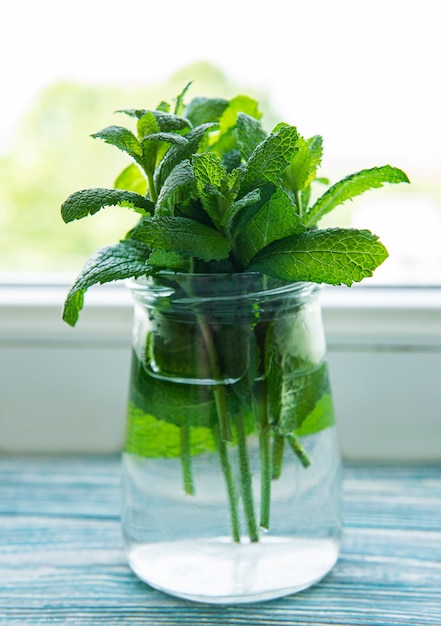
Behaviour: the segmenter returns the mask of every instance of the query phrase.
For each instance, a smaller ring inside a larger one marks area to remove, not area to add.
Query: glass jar
[[[122,524],[128,562],[138,577],[159,590],[198,602],[235,603],[266,600],[296,592],[315,583],[328,573],[338,558],[341,529],[340,494],[340,461],[326,359],[326,348],[317,285],[306,283],[289,284],[254,273],[216,275],[161,273],[152,278],[129,282],[135,302],[133,346],[125,449],[123,455],[123,501]]]

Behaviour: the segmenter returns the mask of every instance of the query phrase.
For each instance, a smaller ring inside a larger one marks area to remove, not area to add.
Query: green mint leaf
[[[239,95],[229,101],[228,105],[220,118],[220,134],[225,134],[227,131],[236,126],[239,112],[245,114],[248,116],[256,119],[260,119],[262,114],[260,113],[258,102],[252,98],[244,95]]]
[[[252,217],[240,232],[235,241],[234,247],[238,250],[241,261],[245,268],[258,252],[274,241],[290,235],[304,232],[305,228],[301,222],[300,218],[296,212],[296,207],[292,204],[288,195],[282,189],[277,188],[267,201]]]
[[[153,212],[154,206],[152,202],[139,194],[131,191],[127,191],[119,189],[92,188],[78,191],[70,195],[61,206],[61,213],[63,220],[67,223],[96,213],[105,207],[112,206],[124,206],[140,210],[140,212],[145,213]]]
[[[130,402],[128,407],[125,445],[123,451],[144,457],[157,458],[178,458],[182,452],[182,440],[181,427],[186,428],[186,424],[178,425],[153,416],[150,412],[146,412],[138,408],[134,403]],[[192,456],[215,450],[216,446],[211,428],[191,426],[191,434],[189,452]],[[155,399],[153,409],[158,407],[159,401]],[[153,387],[160,387],[155,380]],[[163,399],[165,405],[166,403],[167,393]],[[151,407],[146,407],[146,411],[151,411]],[[138,395],[133,394],[136,400]]]
[[[193,154],[197,152],[203,139],[209,131],[217,127],[216,123],[207,123],[195,128],[185,136],[186,143],[182,145],[172,145],[157,168],[155,174],[155,185],[157,190],[160,190],[165,180],[178,163],[186,159],[190,159]]]
[[[168,150],[169,146],[161,146],[160,148],[159,144],[169,144],[179,146],[184,146],[187,144],[187,140],[181,135],[172,133],[159,132],[148,135],[148,136],[141,140],[142,154],[142,161],[144,169],[148,175],[154,172],[157,162],[163,155]]]
[[[229,256],[230,244],[217,230],[188,218],[165,216],[156,218],[143,218],[132,232],[132,237],[142,242],[153,249],[159,249],[177,252],[183,255],[196,257],[206,261],[223,259]]]
[[[296,194],[309,186],[316,175],[317,170],[321,162],[322,154],[322,138],[319,136],[315,136],[307,142],[303,137],[299,137],[298,145],[298,149],[283,175],[283,181],[286,187],[291,190]]]
[[[142,109],[125,109],[116,111],[119,113],[123,113],[138,119],[138,131],[144,127],[147,129],[152,123],[152,117],[155,121],[155,130],[150,132],[171,132],[180,131],[191,128],[191,124],[189,120],[183,117],[169,113],[168,111],[161,109],[154,110]],[[148,134],[147,132],[141,132],[140,134],[141,138]]]
[[[252,190],[235,202],[229,210],[227,215],[228,221],[227,228],[234,238],[235,238],[250,220],[268,201],[277,188],[271,183],[267,183],[258,188]]]
[[[194,175],[192,166],[189,160],[187,159],[177,164],[165,181],[162,187],[156,203],[155,216],[173,215],[175,205],[189,196],[194,182]]]
[[[256,147],[247,162],[245,172],[242,183],[242,191],[246,192],[261,185],[266,182],[270,182],[276,185],[280,185],[282,175],[287,166],[293,158],[296,151],[299,137],[298,133],[295,127],[283,125],[278,131],[272,134]]]
[[[154,250],[150,255],[148,261],[148,266],[157,269],[180,271],[189,271],[189,259],[176,252],[173,252],[161,250]]]
[[[191,86],[193,81],[189,81],[179,95],[176,97],[175,102],[175,109],[174,111],[175,115],[181,115],[183,112],[185,108],[184,99],[188,91]]]
[[[266,139],[267,134],[262,128],[260,122],[252,116],[239,112],[237,116],[237,120],[236,127],[238,144],[242,155],[245,159],[248,159],[259,144]]]
[[[196,97],[188,104],[184,111],[184,115],[195,127],[207,123],[218,122],[223,113],[228,106],[229,101],[221,98]]]
[[[256,204],[260,202],[261,198],[261,189],[256,189],[246,194],[246,195],[232,203],[228,208],[225,213],[221,223],[222,226],[227,226],[227,230],[231,233],[233,229],[232,225],[239,214],[249,207],[253,207],[253,215],[254,213]]]
[[[119,174],[114,183],[114,188],[134,192],[145,197],[147,192],[147,183],[145,177],[139,168],[135,163],[133,163],[127,167]]]
[[[313,434],[326,429],[334,425],[335,421],[333,401],[331,393],[325,393],[317,402],[312,410],[302,422],[300,426],[295,431],[296,436],[301,437]]]
[[[237,194],[238,188],[234,189],[237,177],[228,173],[218,158],[209,153],[193,155],[192,162],[197,190],[205,210],[216,227],[220,229],[222,226],[225,213]]]
[[[337,206],[370,189],[382,187],[384,183],[397,184],[395,183],[409,182],[407,175],[400,169],[386,165],[381,167],[377,167],[360,171],[345,178],[335,184],[326,191],[316,202],[307,213],[305,223],[308,226],[313,226],[326,214],[332,210]]]
[[[282,358],[278,354],[272,361],[268,376],[270,409],[276,433],[285,436],[298,431],[310,415],[316,408],[318,403],[325,395],[329,395],[330,389],[327,363],[322,363],[318,367],[300,371],[296,371],[296,360],[288,357]],[[331,425],[333,421],[332,404],[326,418],[327,425]],[[323,417],[321,427],[324,421]]]
[[[116,245],[105,247],[97,251],[86,263],[82,271],[73,284],[67,296],[64,306],[63,319],[73,327],[76,323],[83,305],[84,294],[88,288],[95,284],[100,284],[133,277],[139,277],[148,273],[146,262],[149,252],[147,248],[138,242],[129,239],[120,242]]]
[[[373,271],[387,258],[388,254],[378,237],[366,230],[344,229],[337,228],[322,230],[314,230],[275,241],[259,252],[249,265],[248,270],[261,272],[280,279],[290,281],[307,281],[337,285],[342,284],[350,285],[372,275]]]
[[[137,124],[137,130],[139,141],[150,135],[161,131],[160,127],[155,116],[152,111],[146,111],[144,115],[139,118]]]
[[[210,146],[210,150],[215,153],[220,157],[231,152],[239,147],[236,127],[239,113],[243,113],[247,114],[251,117],[259,118],[261,114],[258,108],[258,103],[253,99],[246,96],[237,96],[231,100],[222,115],[219,122],[219,132],[217,137],[217,141]]]
[[[123,127],[117,126],[109,126],[98,132],[91,135],[92,137],[101,139],[107,143],[116,147],[126,153],[139,163],[141,163],[142,151],[140,144],[134,134],[129,130]]]

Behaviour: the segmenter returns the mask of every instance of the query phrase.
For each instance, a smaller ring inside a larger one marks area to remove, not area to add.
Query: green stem
[[[300,439],[293,433],[291,433],[286,436],[286,438],[290,446],[300,461],[303,467],[307,468],[311,464],[309,457],[301,444]]]
[[[150,194],[150,198],[153,203],[156,203],[157,199],[157,195],[154,180],[153,171],[147,171],[148,186]]]
[[[282,470],[284,451],[285,442],[285,438],[281,435],[275,433],[273,441],[272,460],[272,479],[276,479],[280,478]]]
[[[216,406],[221,436],[224,441],[232,441],[231,427],[227,408],[226,391],[225,386],[223,383],[214,385],[213,390]],[[199,327],[203,336],[210,364],[211,374],[214,380],[221,381],[222,377],[218,356],[212,332],[208,324],[203,317],[199,315],[198,318]]]
[[[267,381],[261,383],[260,388],[260,392],[256,401],[256,412],[258,416],[259,447],[260,457],[260,526],[265,529],[269,529],[270,521],[271,489],[271,448],[270,444],[271,438],[271,430],[268,417],[268,392]]]
[[[269,425],[266,425],[260,429],[259,436],[260,457],[261,467],[261,493],[260,516],[260,526],[265,529],[269,529],[270,523],[271,488],[271,461],[270,438],[270,429]]]
[[[214,426],[213,432],[218,449],[222,471],[224,475],[228,498],[230,513],[230,519],[233,542],[240,543],[240,529],[238,509],[238,497],[233,473],[228,455],[227,445],[220,435],[218,428]]]
[[[252,477],[250,469],[249,458],[247,446],[245,426],[243,416],[239,411],[235,420],[237,432],[238,444],[239,467],[240,473],[240,482],[245,516],[250,542],[258,542],[259,536],[254,509],[254,504],[252,488]]]
[[[188,495],[194,495],[195,491],[192,468],[190,445],[190,427],[185,419],[180,428],[180,433],[181,455],[180,454],[183,479],[184,492]]]

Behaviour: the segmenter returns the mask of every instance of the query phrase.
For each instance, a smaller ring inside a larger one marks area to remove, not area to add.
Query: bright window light
[[[73,190],[94,186],[111,186],[116,175],[128,163],[123,155],[111,153],[114,149],[88,137],[91,133],[118,121],[112,111],[125,107],[155,107],[161,98],[173,98],[189,80],[195,79],[190,95],[206,94],[230,97],[244,91],[260,99],[269,130],[274,121],[282,120],[296,125],[303,136],[321,134],[325,141],[325,155],[321,172],[332,181],[363,168],[389,163],[407,171],[413,185],[376,190],[345,206],[335,214],[334,223],[364,227],[378,233],[390,252],[390,257],[378,271],[373,284],[441,285],[441,84],[438,77],[441,46],[439,31],[441,4],[436,0],[374,0],[362,5],[351,0],[321,0],[299,3],[274,0],[270,3],[230,0],[212,5],[204,0],[170,1],[166,3],[137,0],[115,6],[101,0],[77,0],[74,4],[42,0],[35,3],[15,2],[3,7],[0,46],[2,88],[0,124],[0,272],[60,271],[75,272],[97,247],[115,242],[133,223],[133,217],[115,209],[108,214],[67,226],[60,221],[59,206]]]

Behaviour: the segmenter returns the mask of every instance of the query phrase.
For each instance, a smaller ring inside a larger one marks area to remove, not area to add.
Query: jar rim
[[[279,279],[257,272],[215,273],[193,273],[168,270],[161,270],[153,275],[130,279],[125,283],[135,300],[144,302],[152,297],[173,297],[174,301],[184,304],[211,301],[223,302],[232,298],[242,301],[252,300],[263,296],[268,297],[290,294],[295,297],[306,297],[320,290],[321,284],[310,282],[290,282]],[[183,289],[182,293],[178,293],[179,288]]]

